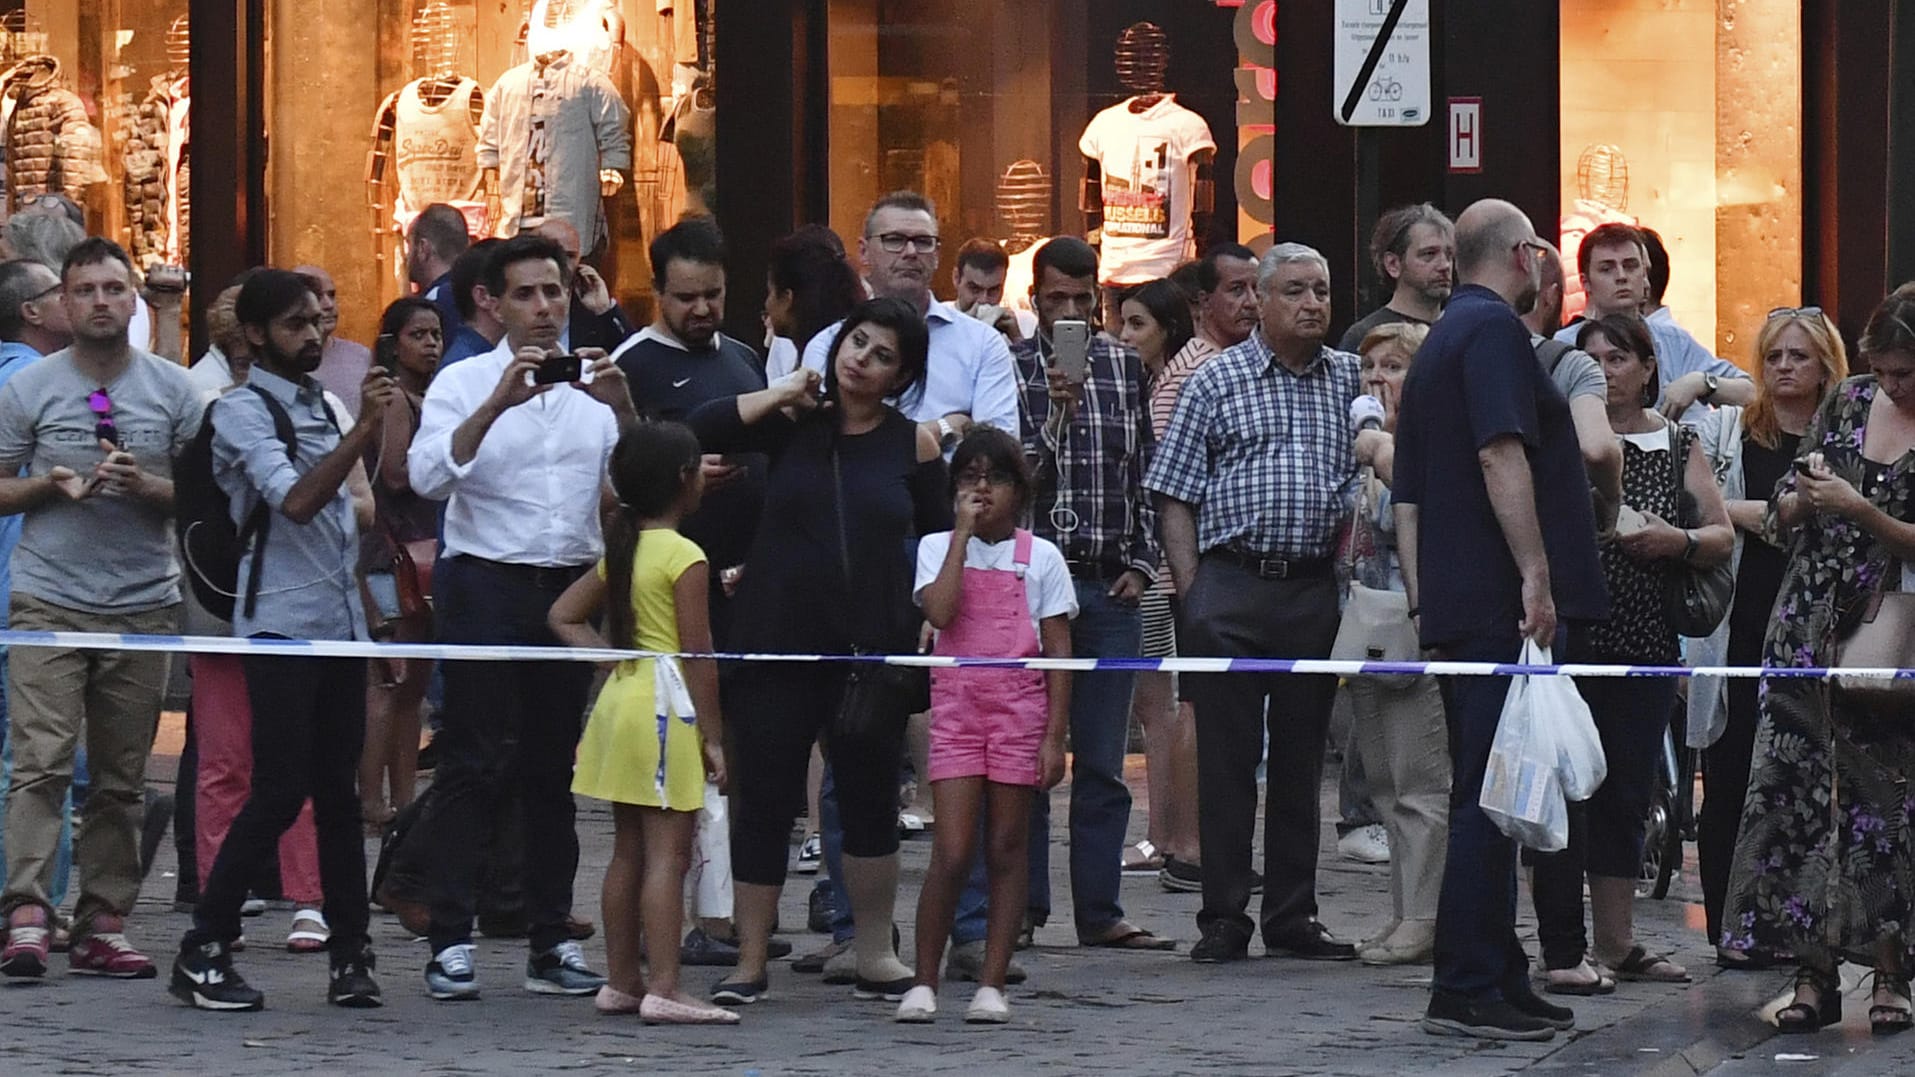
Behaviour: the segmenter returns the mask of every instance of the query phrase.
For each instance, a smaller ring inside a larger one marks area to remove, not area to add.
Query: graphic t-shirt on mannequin
[[[1196,255],[1195,238],[1191,225],[1195,179],[1191,156],[1216,147],[1204,119],[1176,102],[1173,94],[1164,94],[1147,108],[1132,112],[1134,97],[1098,112],[1080,138],[1080,153],[1099,164],[1102,174],[1103,225],[1100,275],[1104,283],[1136,283],[1167,276],[1178,265]]]

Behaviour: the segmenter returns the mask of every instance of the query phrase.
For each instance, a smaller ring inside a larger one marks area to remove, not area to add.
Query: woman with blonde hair
[[[1722,627],[1708,640],[1698,642],[1689,655],[1696,665],[1760,665],[1769,618],[1789,560],[1783,538],[1767,526],[1768,496],[1789,471],[1810,422],[1827,393],[1849,375],[1846,349],[1837,330],[1818,307],[1785,307],[1770,311],[1754,343],[1756,398],[1748,408],[1720,407],[1702,436],[1713,453],[1729,516],[1736,532],[1736,579],[1733,603]],[[1758,682],[1747,679],[1698,678],[1690,684],[1688,745],[1701,751],[1704,796],[1698,816],[1697,848],[1708,936],[1717,946],[1717,965],[1731,970],[1769,968],[1780,955],[1764,947],[1736,950],[1722,946],[1722,912],[1747,785],[1758,716]]]

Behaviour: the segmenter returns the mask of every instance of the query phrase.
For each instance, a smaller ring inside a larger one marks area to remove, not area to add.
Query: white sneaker
[[[932,1023],[937,1009],[935,992],[929,987],[924,985],[914,985],[904,996],[900,1002],[894,1020],[900,1023]]]
[[[974,1024],[1002,1024],[1009,1021],[1008,1005],[1004,995],[999,989],[982,985],[977,991],[965,1014],[964,1022]]]
[[[1340,837],[1337,843],[1338,853],[1345,859],[1368,864],[1385,864],[1391,861],[1391,853],[1387,831],[1381,824],[1371,824],[1352,831]]]

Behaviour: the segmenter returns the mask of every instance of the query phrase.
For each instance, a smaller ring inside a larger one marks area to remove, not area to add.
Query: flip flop
[[[1546,993],[1585,997],[1611,994],[1616,990],[1617,980],[1586,961],[1573,969],[1550,970],[1545,974],[1544,989]],[[1559,980],[1554,978],[1556,973],[1579,972],[1586,969],[1593,975],[1593,980]]]
[[[1165,867],[1165,857],[1147,838],[1132,845],[1122,863],[1122,873],[1128,875],[1155,875]]]
[[[1176,940],[1157,936],[1147,930],[1121,922],[1112,934],[1100,939],[1080,939],[1080,945],[1095,948],[1106,948],[1160,952],[1174,950],[1177,945]]]
[[[1648,953],[1643,946],[1638,945],[1633,947],[1622,960],[1611,965],[1618,979],[1626,981],[1685,984],[1691,982],[1691,976],[1665,957]],[[1657,972],[1659,968],[1679,970],[1675,972]]]

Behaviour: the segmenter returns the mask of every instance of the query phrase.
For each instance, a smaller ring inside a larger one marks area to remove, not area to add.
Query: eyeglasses
[[[112,418],[112,400],[105,389],[98,389],[89,394],[87,400],[89,408],[96,417],[95,435],[97,439],[120,445],[120,439],[117,427]]]
[[[916,252],[926,254],[935,252],[940,244],[940,237],[932,235],[889,232],[870,237],[876,239],[882,249],[890,253],[903,253],[907,247]]]
[[[40,293],[27,297],[26,302],[35,302],[62,291],[63,287],[63,283],[57,282]]]
[[[1777,307],[1768,312],[1765,320],[1772,320],[1781,317],[1818,317],[1824,314],[1823,309],[1818,306],[1805,306],[1801,307]]]
[[[1551,248],[1539,240],[1526,239],[1512,245],[1512,250],[1526,249],[1534,252],[1540,257],[1546,256],[1551,253]]]
[[[981,482],[999,486],[1008,486],[1016,484],[1016,476],[1010,471],[999,468],[986,469],[968,469],[956,477],[956,483],[961,488],[974,486]]]

